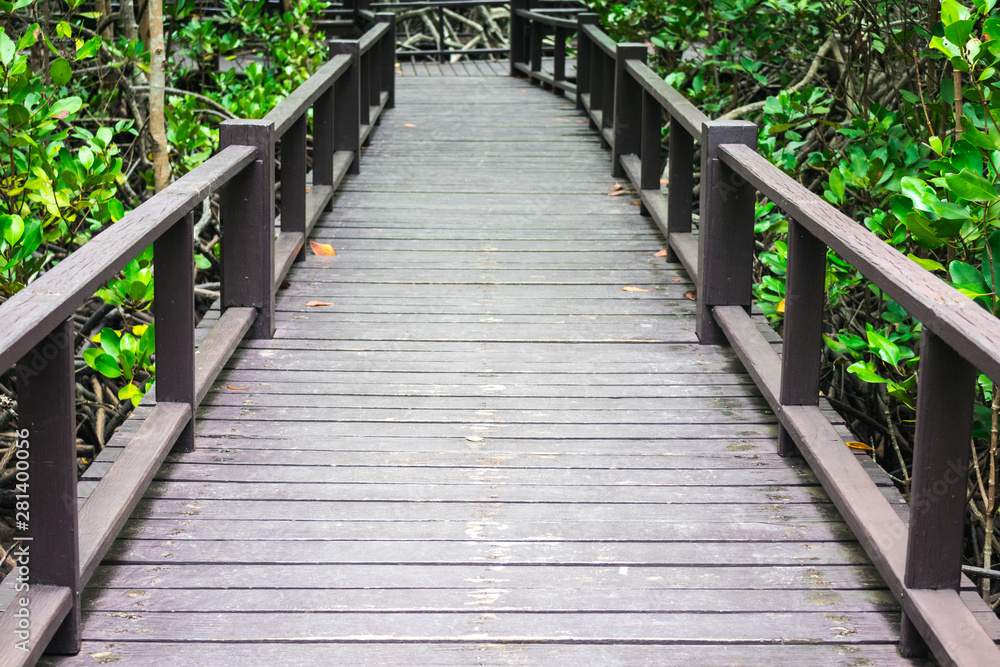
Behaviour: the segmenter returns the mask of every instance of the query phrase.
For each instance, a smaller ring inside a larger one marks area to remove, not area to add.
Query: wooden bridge
[[[0,589],[9,605],[0,623],[0,665],[42,662],[47,665],[364,664],[525,664],[858,665],[919,664],[924,642],[942,664],[995,665],[1000,624],[960,575],[957,542],[947,531],[965,486],[935,467],[968,443],[963,368],[995,368],[1000,326],[949,295],[948,288],[899,263],[857,226],[846,227],[830,207],[758,164],[749,123],[712,123],[653,76],[635,45],[612,45],[587,14],[571,19],[580,32],[577,84],[567,83],[564,45],[570,19],[522,10],[515,19],[511,66],[404,66],[393,74],[392,16],[374,15],[374,27],[357,42],[335,42],[331,63],[266,118],[229,124],[221,154],[109,230],[0,309],[0,369],[20,360],[22,421],[31,465],[30,593],[15,592],[18,571]],[[912,511],[876,467],[844,446],[844,427],[817,401],[818,329],[810,263],[828,244],[904,300],[925,289],[927,331]],[[155,238],[157,255],[180,267],[157,272],[158,386],[78,483],[72,471],[72,337],[60,323],[98,285]],[[793,216],[785,344],[749,314],[747,223],[757,187]],[[191,209],[216,188],[223,192],[223,302],[195,329],[190,315]],[[691,232],[690,189],[693,141],[703,146],[701,232]],[[661,109],[671,117],[670,199],[659,184]],[[281,218],[272,216],[276,137],[283,169]],[[313,108],[314,173],[304,172],[307,108]],[[557,30],[555,65],[543,69],[541,37]],[[30,609],[28,652],[15,648],[24,608]],[[309,253],[305,238],[335,247],[336,256]],[[70,489],[83,505],[54,503]],[[958,338],[951,328],[959,315],[969,324]],[[50,362],[31,366],[34,350]]]

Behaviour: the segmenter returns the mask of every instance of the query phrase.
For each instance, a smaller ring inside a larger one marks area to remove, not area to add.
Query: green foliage
[[[100,346],[84,350],[83,357],[86,364],[105,377],[113,379],[121,378],[126,383],[119,391],[118,396],[120,400],[129,400],[136,406],[152,383],[151,378],[155,373],[155,366],[152,360],[152,355],[155,350],[155,330],[153,325],[136,325],[131,332],[105,328],[91,340]]]

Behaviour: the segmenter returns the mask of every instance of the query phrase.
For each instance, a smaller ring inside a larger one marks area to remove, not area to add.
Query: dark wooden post
[[[368,125],[371,121],[371,50],[359,56],[359,132],[361,126]]]
[[[613,128],[614,124],[615,105],[614,100],[616,81],[616,71],[617,65],[616,58],[605,53],[602,49],[598,48],[597,51],[600,56],[603,70],[601,91],[602,126],[598,129],[602,132],[602,145],[607,148],[609,143],[604,139],[603,130]]]
[[[195,422],[194,415],[196,407],[195,366],[195,307],[194,298],[193,213],[188,213],[154,242],[154,289],[155,297],[157,373],[156,380],[156,397],[158,402],[186,403],[191,406],[191,419],[172,449],[176,452],[192,452],[195,448]]]
[[[577,16],[578,28],[578,36],[577,85],[577,100],[576,107],[579,111],[584,109],[583,96],[591,93],[591,52],[595,47],[584,31],[584,25],[597,25],[600,17],[595,13],[582,13]]]
[[[545,30],[545,26],[538,21],[533,20],[529,22],[530,48],[530,69],[533,74],[541,72],[542,68],[543,45],[542,43]],[[531,83],[542,83],[540,79],[537,79],[533,76],[529,76]]]
[[[385,108],[389,109],[394,108],[396,49],[396,15],[392,12],[380,12],[375,15],[376,21],[389,24],[389,29],[387,34],[376,48],[381,49],[380,56],[381,66],[380,77],[380,92],[387,92],[388,96]]]
[[[440,63],[444,63],[448,61],[447,47],[445,41],[445,29],[444,10],[443,6],[438,6],[438,19],[439,47],[438,60]]]
[[[527,9],[529,5],[528,0],[510,0],[510,50],[509,54],[510,70],[510,77],[521,77],[525,74],[515,65],[518,63],[527,63],[528,59],[526,50],[527,38],[527,21],[518,14],[518,10]]]
[[[274,157],[275,137],[273,123],[260,120],[228,120],[220,125],[220,148],[236,145],[252,146],[257,149],[257,159],[223,188],[221,200],[222,240],[222,307],[255,307],[259,315],[247,335],[251,338],[272,338],[274,333],[274,294],[273,290],[275,173]]]
[[[669,135],[668,139],[669,151],[668,192],[668,235],[675,233],[690,233],[692,226],[692,207],[694,164],[694,139],[685,127],[676,119],[671,116],[669,124]],[[669,243],[667,261],[673,262],[679,260]]]
[[[361,71],[358,42],[349,40],[334,40],[329,43],[331,55],[346,54],[352,57],[351,65],[337,80],[334,85],[335,120],[334,125],[334,146],[336,151],[350,151],[354,153],[354,159],[347,173],[356,174],[360,173],[360,141]]]
[[[642,123],[640,145],[641,167],[640,190],[659,190],[661,170],[660,161],[662,134],[662,110],[657,100],[647,91],[642,89]],[[643,203],[640,208],[641,215],[649,215],[647,208]],[[675,257],[669,261],[676,261]]]
[[[642,123],[642,86],[624,69],[627,60],[637,60],[645,63],[647,50],[645,44],[617,44],[616,56],[614,107],[614,133],[615,141],[612,157],[612,175],[619,178],[626,174],[620,162],[620,156],[630,154],[641,155]]]
[[[335,114],[334,88],[332,84],[314,103],[313,108],[313,186],[324,185],[333,186],[333,167]],[[326,210],[332,210],[333,206],[332,197],[326,205]],[[302,256],[304,257],[305,251],[303,246]]]
[[[920,362],[908,539],[904,583],[907,588],[958,590],[960,584],[965,511],[976,370],[925,324],[921,336]],[[927,651],[922,640],[904,613],[900,653],[911,658]]]
[[[291,233],[301,232],[305,236],[306,228],[307,116],[303,113],[282,137],[280,142],[282,195],[281,202],[281,231]],[[296,261],[303,261],[305,257],[304,245],[296,257]],[[317,167],[318,163],[314,165],[314,176]],[[314,154],[318,154],[314,147]]]
[[[554,40],[555,46],[554,50],[553,73],[553,78],[555,82],[565,82],[566,43],[569,36],[568,30],[563,27],[556,27],[554,31]],[[557,86],[553,86],[554,91],[558,96],[563,96],[565,92],[563,89]]]
[[[30,507],[23,524],[15,523],[16,534],[23,535],[22,548],[27,548],[23,563],[31,584],[68,587],[72,594],[73,606],[49,643],[46,652],[61,654],[74,654],[80,651],[80,568],[77,500],[76,405],[74,365],[74,324],[70,318],[59,325],[18,362],[19,427],[24,433],[19,440],[15,468],[22,476],[15,475],[15,482],[24,484],[30,499]],[[16,547],[11,554],[15,561],[21,561]],[[8,646],[4,651],[15,652],[14,646]],[[21,451],[28,455],[28,459],[22,459]]]
[[[604,93],[605,89],[604,70],[604,52],[598,44],[592,42],[590,50],[589,77],[590,101],[590,108],[592,112],[604,109]],[[599,133],[601,129],[591,117],[589,125]],[[602,135],[601,140],[602,147],[607,147]]]
[[[789,219],[786,286],[781,383],[779,400],[782,405],[818,405],[822,340],[822,324],[825,298],[826,246],[800,224]],[[788,456],[797,453],[797,447],[785,427],[779,427],[778,454]]]
[[[704,123],[702,132],[701,193],[697,301],[698,317],[695,325],[700,344],[726,344],[727,338],[712,316],[712,307],[716,305],[739,305],[749,308],[752,301],[753,226],[754,218],[754,189],[718,158],[718,147],[724,144],[743,144],[756,149],[757,129],[755,124],[745,121],[709,121]]]

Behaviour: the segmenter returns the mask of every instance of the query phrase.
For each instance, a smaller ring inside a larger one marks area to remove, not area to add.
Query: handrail
[[[669,261],[680,261],[697,283],[697,335],[701,344],[731,344],[779,420],[778,453],[801,452],[901,605],[903,613],[899,650],[906,657],[920,656],[926,645],[942,664],[973,665],[1000,664],[1000,652],[974,614],[990,611],[977,597],[968,602],[959,597],[961,551],[976,371],[1000,380],[1000,320],[885,243],[762,157],[756,150],[757,126],[746,121],[713,121],[647,67],[645,44],[615,44],[597,26],[596,14],[578,14],[577,108],[587,113],[611,153],[614,176],[627,176],[639,193],[642,213],[651,216],[667,238]],[[819,407],[819,391],[826,254],[829,247],[923,324],[909,527],[904,524]],[[751,319],[754,201],[760,191],[790,218],[782,353],[778,354]],[[697,238],[691,232],[695,141],[701,145],[700,228]],[[663,112],[670,119],[668,196],[660,188]],[[537,60],[527,67],[512,35],[512,71],[536,76]],[[526,32],[542,22],[535,18],[530,25],[512,26]],[[517,13],[526,21],[532,12]]]
[[[361,145],[368,139],[382,111],[394,105],[394,14],[376,14],[376,24],[359,39],[331,42],[332,58],[261,120],[229,120],[220,125],[220,151],[122,218],[0,306],[0,373],[17,365],[19,406],[18,481],[31,504],[31,528],[19,529],[24,569],[14,575],[32,588],[19,592],[0,618],[0,661],[5,665],[32,665],[44,650],[73,654],[80,650],[80,594],[169,452],[194,450],[194,413],[211,384],[244,337],[269,338],[274,334],[274,293],[293,261],[304,259],[304,241],[346,173],[358,173]],[[154,244],[157,377],[155,405],[78,512],[73,311],[149,245]],[[221,194],[222,240],[222,315],[195,352],[193,208],[217,191]],[[275,217],[275,141],[281,140],[282,192],[281,216]],[[313,122],[313,173],[306,174],[308,110]],[[30,605],[30,632],[19,622]],[[0,587],[12,594],[15,577],[9,577]]]
[[[526,9],[516,9],[517,15],[530,21],[536,21],[549,26],[575,29],[577,26],[577,21],[570,19],[564,19],[549,15],[538,11],[534,11]]]

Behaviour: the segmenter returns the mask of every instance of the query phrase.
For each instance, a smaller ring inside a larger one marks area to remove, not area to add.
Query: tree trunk
[[[150,38],[151,66],[149,101],[150,114],[149,121],[150,135],[152,139],[152,158],[154,174],[154,191],[159,192],[169,184],[170,171],[166,135],[164,106],[165,100],[165,49],[163,29],[162,0],[151,0],[148,5],[148,19]]]

